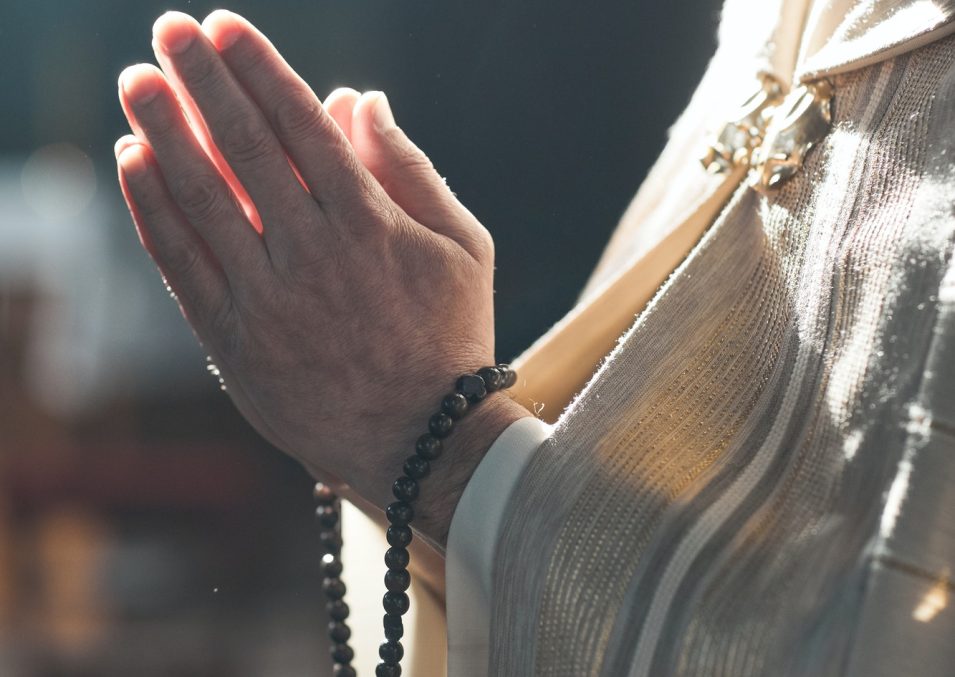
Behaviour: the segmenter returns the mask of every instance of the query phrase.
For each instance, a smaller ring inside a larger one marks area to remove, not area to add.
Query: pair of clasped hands
[[[270,442],[299,460],[311,473],[368,508],[381,508],[391,502],[390,486],[456,376],[494,362],[493,295],[493,243],[487,231],[457,200],[426,157],[397,126],[384,93],[337,89],[322,102],[255,27],[238,15],[220,9],[200,23],[185,14],[169,12],[153,26],[153,46],[160,68],[139,63],[122,71],[118,94],[133,132],[116,143],[119,180],[143,244],[156,263],[242,414]],[[422,489],[415,526],[435,545],[443,547],[457,498],[490,444],[506,426],[529,412],[499,392],[475,407],[446,441],[445,452]]]

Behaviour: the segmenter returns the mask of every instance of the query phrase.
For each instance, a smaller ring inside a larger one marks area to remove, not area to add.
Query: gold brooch
[[[739,166],[748,164],[753,151],[762,142],[762,136],[775,105],[783,100],[783,88],[781,82],[770,74],[766,73],[759,76],[759,88],[736,112],[710,142],[700,160],[706,170],[714,174],[726,173]]]
[[[751,183],[758,191],[770,191],[777,188],[801,168],[810,149],[824,138],[831,127],[833,87],[827,79],[796,86],[775,111],[766,130],[763,142],[752,153],[752,163],[755,170]]]

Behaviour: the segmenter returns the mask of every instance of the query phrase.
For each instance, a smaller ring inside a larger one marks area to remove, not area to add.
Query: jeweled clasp
[[[753,152],[751,160],[754,170],[751,180],[753,187],[764,192],[776,189],[801,168],[810,149],[824,138],[831,127],[833,87],[827,79],[796,86],[777,108],[766,130],[764,140]]]
[[[760,87],[736,112],[709,144],[700,160],[706,170],[714,174],[725,173],[736,167],[748,164],[754,149],[760,144],[764,131],[776,105],[783,100],[783,85],[777,78],[767,72],[759,75]]]

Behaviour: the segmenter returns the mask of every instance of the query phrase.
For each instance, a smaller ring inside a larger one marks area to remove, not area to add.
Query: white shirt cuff
[[[552,427],[531,415],[513,422],[495,441],[467,484],[453,516],[449,532],[446,554],[446,599],[448,646],[448,677],[486,677],[488,672],[491,590],[491,581],[495,552],[502,520],[510,496],[527,463],[541,443],[551,434]]]

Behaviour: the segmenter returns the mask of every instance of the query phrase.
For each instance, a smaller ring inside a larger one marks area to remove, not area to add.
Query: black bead
[[[407,527],[397,527],[393,525],[387,528],[389,529],[384,533],[388,540],[388,545],[397,548],[407,548],[409,543],[411,543],[411,530]]]
[[[331,654],[334,661],[341,664],[349,664],[354,658],[354,650],[346,644],[339,644],[331,648]]]
[[[346,592],[346,586],[340,579],[334,578],[336,579],[326,579],[323,583],[323,591],[329,600],[341,600],[344,596]]]
[[[339,515],[334,506],[323,505],[316,508],[316,517],[319,524],[323,527],[330,529],[335,527],[339,520]]]
[[[414,516],[414,511],[411,505],[401,501],[390,503],[386,510],[386,515],[390,523],[397,526],[407,526],[412,520]]]
[[[336,664],[333,673],[334,677],[357,677],[357,673],[355,669],[350,665],[346,665]]]
[[[336,496],[332,490],[326,485],[322,483],[317,483],[313,490],[313,495],[317,503],[324,505],[331,505],[336,500]]]
[[[510,388],[517,382],[517,372],[510,368],[509,364],[500,364],[496,367],[502,372],[504,379],[503,388]]]
[[[443,412],[439,412],[431,416],[428,426],[430,433],[437,438],[443,438],[448,436],[453,428],[454,422],[452,418],[447,414]]]
[[[405,462],[403,468],[405,474],[414,479],[421,479],[430,474],[430,465],[429,461],[419,456],[415,455],[408,458]]]
[[[340,643],[347,642],[351,635],[351,630],[347,624],[339,622],[331,622],[329,625],[329,636],[332,641]]]
[[[330,616],[333,620],[341,622],[348,618],[349,612],[349,607],[343,600],[336,600],[327,604],[326,608]]]
[[[400,642],[394,641],[396,642],[387,641],[379,645],[379,655],[383,662],[390,664],[397,664],[402,658],[404,654],[403,647]]]
[[[379,663],[376,667],[375,677],[400,677],[401,673],[401,669],[400,665],[394,664]]]
[[[399,547],[392,547],[387,550],[384,557],[385,565],[392,570],[401,570],[407,568],[410,561],[409,553],[406,549]]]
[[[384,582],[387,590],[394,592],[404,592],[410,587],[410,573],[406,570],[387,570],[384,576]]]
[[[335,578],[339,577],[343,569],[342,563],[335,555],[327,554],[322,557],[322,565],[323,575],[327,578]]]
[[[393,494],[399,501],[412,502],[419,496],[419,487],[417,482],[413,479],[406,476],[401,476],[393,483]]]
[[[430,461],[438,458],[442,452],[442,441],[430,434],[424,434],[417,440],[416,447],[416,453],[423,458]]]
[[[389,614],[404,615],[409,610],[410,604],[409,597],[403,592],[393,592],[389,591],[384,594],[383,601],[384,610]]]
[[[384,631],[386,638],[392,641],[398,641],[403,635],[403,622],[400,615],[384,614],[383,621]]]
[[[398,548],[406,548],[411,542],[413,538],[413,533],[410,527],[391,525],[386,529],[386,539],[390,546]]]
[[[453,419],[459,419],[467,412],[469,405],[467,398],[463,395],[459,393],[452,393],[443,398],[441,406],[441,410]]]
[[[342,545],[342,539],[339,533],[332,531],[328,531],[320,534],[320,539],[323,546],[327,552],[334,555],[338,555],[340,553]]]
[[[475,403],[483,399],[487,394],[487,389],[484,380],[479,376],[475,374],[467,374],[460,376],[456,383],[456,391],[465,396],[470,403]]]
[[[493,392],[502,388],[504,383],[504,375],[497,367],[485,367],[477,370],[477,375],[481,377],[484,381],[488,392]]]

